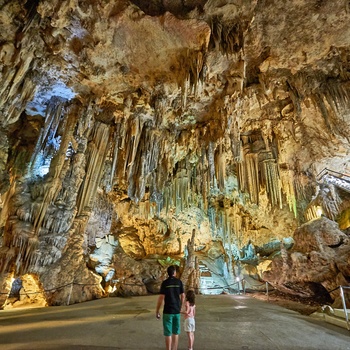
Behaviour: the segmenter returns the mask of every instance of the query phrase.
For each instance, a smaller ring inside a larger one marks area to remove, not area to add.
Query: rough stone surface
[[[271,269],[263,274],[264,276],[274,287],[287,293],[299,295],[308,298],[313,297],[326,302],[339,295],[338,286],[346,284],[350,278],[349,261],[350,238],[340,230],[335,222],[323,217],[311,221],[303,225],[295,231],[294,236],[295,245],[288,251],[282,248],[280,257],[273,260]],[[336,292],[328,294],[335,289]]]
[[[186,285],[218,293],[237,291],[237,279],[245,278],[248,288],[260,289],[266,278],[287,293],[312,295],[322,287],[326,294],[338,284],[349,284],[347,243],[350,180],[349,176],[350,92],[350,10],[348,2],[342,0],[326,1],[228,0],[155,1],[131,0],[60,1],[56,0],[0,0],[0,268],[1,304],[5,303],[13,280],[30,276],[45,293],[45,300],[49,305],[81,302],[113,293],[138,295],[156,292],[168,263],[177,262]],[[321,214],[332,222],[323,226],[316,220]],[[331,292],[330,299],[338,299],[337,292]]]

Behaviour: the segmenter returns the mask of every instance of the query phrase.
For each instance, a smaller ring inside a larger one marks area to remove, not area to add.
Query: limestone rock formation
[[[112,294],[119,295],[156,293],[168,262],[178,263],[186,286],[215,293],[237,290],[237,279],[245,278],[250,288],[257,288],[267,278],[289,293],[303,294],[297,283],[307,280],[298,269],[305,254],[298,251],[305,241],[297,231],[309,227],[310,251],[315,271],[321,269],[324,280],[312,280],[317,274],[308,274],[309,282],[330,290],[338,283],[349,284],[346,233],[349,227],[350,82],[350,9],[347,1],[207,0],[93,0],[0,0],[0,268],[1,304],[11,305],[10,296],[19,285],[24,287],[30,278],[35,282],[30,287],[50,305],[75,303]],[[290,259],[289,248],[296,263],[287,265],[296,270],[276,276],[274,267],[281,263],[280,254]],[[314,223],[322,215],[339,224],[343,234],[334,228],[325,230]],[[310,247],[316,236],[333,247],[323,249]],[[333,255],[334,249],[343,253],[335,264]],[[192,261],[186,261],[186,249],[190,248]],[[271,277],[264,277],[264,271],[272,266]],[[317,231],[330,232],[328,238]]]
[[[275,287],[288,293],[300,295],[305,298],[315,298],[327,303],[332,296],[334,300],[340,292],[336,290],[339,285],[346,285],[350,279],[349,256],[350,241],[349,236],[339,230],[338,226],[335,222],[323,217],[306,223],[296,230],[294,234],[295,245],[288,251],[282,248],[280,257],[273,260],[271,270],[264,273],[265,279],[275,286]]]

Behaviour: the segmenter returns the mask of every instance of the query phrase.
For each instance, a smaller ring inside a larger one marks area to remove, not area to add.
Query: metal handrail
[[[315,176],[318,181],[320,180],[326,175],[330,173],[333,176],[338,178],[343,179],[346,181],[350,181],[350,177],[349,175],[339,172],[326,168],[325,168]],[[344,177],[349,179],[349,180],[345,179],[344,178]],[[338,175],[335,175],[336,174]]]
[[[237,284],[238,286],[238,295],[242,294],[241,293],[240,285],[241,286],[242,284],[242,293],[245,294],[246,294],[245,289],[245,280],[244,278],[240,280],[238,280],[230,285],[231,286],[233,286]]]
[[[347,329],[350,330],[349,317],[348,313],[347,308],[346,302],[344,294],[344,289],[349,289],[350,291],[350,287],[346,286],[340,286],[340,292],[342,300],[344,312],[345,314],[347,325]]]
[[[327,168],[324,168],[316,177],[317,182],[320,183],[325,183],[325,182],[333,185],[349,193],[350,193],[350,175],[348,174],[341,173]]]

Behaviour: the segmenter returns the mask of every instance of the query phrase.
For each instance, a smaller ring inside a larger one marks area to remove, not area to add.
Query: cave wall
[[[349,10],[347,2],[295,1],[285,4],[275,1],[193,1],[188,3],[161,1],[6,1],[0,1],[0,81],[0,279],[2,303],[6,303],[14,279],[26,281],[29,274],[36,282],[36,289],[50,305],[73,303],[101,297],[110,292],[137,295],[156,292],[168,262],[179,264],[187,287],[198,286],[198,269],[211,276],[214,290],[230,289],[237,277],[251,277],[250,288],[264,281],[263,273],[275,254],[281,254],[280,242],[293,242],[294,230],[317,216],[315,206],[323,205],[323,214],[334,221],[347,209],[348,193],[321,196],[318,175],[325,167],[349,174]],[[187,256],[191,238],[196,262]]]

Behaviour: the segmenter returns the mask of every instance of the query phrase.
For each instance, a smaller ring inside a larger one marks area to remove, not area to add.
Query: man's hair
[[[176,267],[173,265],[172,265],[168,267],[167,270],[168,276],[171,277],[174,275],[176,271]]]

